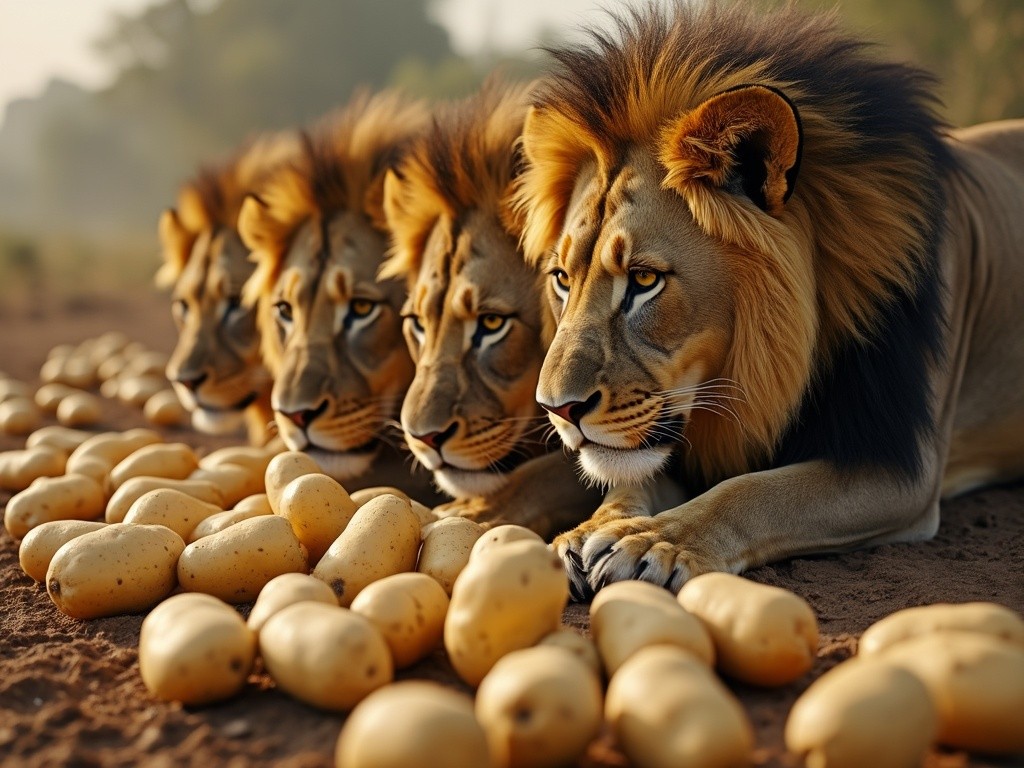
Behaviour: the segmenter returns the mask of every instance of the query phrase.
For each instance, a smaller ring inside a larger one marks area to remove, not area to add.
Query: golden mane
[[[917,300],[919,285],[937,279],[936,251],[944,214],[943,177],[953,164],[942,142],[944,127],[933,111],[932,79],[917,68],[871,59],[864,43],[840,32],[835,14],[809,15],[791,6],[768,15],[743,5],[677,0],[664,9],[653,3],[614,17],[616,35],[590,29],[588,42],[550,50],[558,65],[537,90],[523,135],[527,166],[519,179],[516,204],[527,217],[522,241],[527,258],[535,265],[548,255],[561,232],[577,174],[583,163],[596,162],[599,177],[609,179],[618,171],[628,146],[646,147],[663,166],[662,186],[679,194],[704,232],[728,246],[736,299],[734,339],[723,375],[741,383],[747,399],[736,406],[737,423],[695,415],[687,432],[705,477],[722,477],[771,460],[799,409],[808,406],[808,387],[829,372],[830,360],[850,343],[868,344],[892,322],[888,308]],[[739,162],[718,146],[686,147],[675,130],[707,100],[748,84],[779,91],[795,110],[802,138],[802,155],[793,194],[781,209],[766,211],[715,184],[712,173],[677,173],[692,152],[713,168]],[[927,295],[920,309],[923,346],[937,347],[939,321]]]
[[[303,137],[303,151],[298,161],[278,169],[256,193],[262,207],[258,222],[248,228],[240,221],[240,228],[247,229],[252,242],[248,242],[258,260],[257,274],[246,284],[244,300],[251,304],[273,284],[294,232],[308,219],[322,219],[344,210],[362,214],[381,232],[386,231],[382,197],[384,172],[400,155],[407,143],[425,124],[427,113],[422,102],[408,100],[393,91],[373,95],[361,91],[346,105],[317,122]],[[242,221],[247,216],[243,208]]]
[[[517,241],[523,229],[522,218],[512,206],[513,181],[518,171],[518,153],[515,148],[521,134],[531,86],[526,84],[507,85],[490,78],[478,93],[465,99],[441,105],[434,110],[431,128],[413,143],[392,171],[401,182],[400,192],[390,200],[389,223],[391,227],[393,247],[379,274],[385,278],[414,275],[418,271],[425,241],[438,218],[442,216],[457,219],[470,209],[492,214]]]

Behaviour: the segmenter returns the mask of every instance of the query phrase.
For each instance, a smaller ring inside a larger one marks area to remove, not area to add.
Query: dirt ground
[[[142,615],[79,622],[58,612],[46,595],[18,566],[16,543],[3,531],[0,535],[0,766],[197,766],[309,768],[332,765],[333,747],[344,717],[313,710],[278,692],[266,676],[254,675],[245,694],[221,705],[194,709],[156,701],[143,687],[137,669],[137,645]],[[901,608],[929,603],[993,600],[1024,613],[1024,484],[986,490],[944,505],[941,529],[932,541],[829,556],[797,558],[749,572],[750,579],[787,588],[809,600],[819,618],[821,637],[817,663],[806,677],[781,689],[763,690],[732,684],[756,728],[758,766],[794,766],[782,745],[783,723],[794,700],[816,677],[855,652],[858,635],[872,622]],[[143,291],[138,294],[33,307],[32,313],[0,306],[0,371],[33,383],[48,348],[116,329],[159,350],[170,351],[174,335],[165,298]],[[944,750],[928,756],[928,767],[1024,766],[1024,755],[999,761]],[[441,652],[399,676],[438,680],[462,688]],[[626,766],[627,762],[606,734],[594,743],[580,766]],[[141,414],[112,404],[107,427],[121,429],[141,424]],[[206,450],[241,440],[213,439],[182,430],[172,436]],[[569,606],[566,622],[586,630],[586,606]],[[0,451],[22,446],[20,440],[0,436]]]

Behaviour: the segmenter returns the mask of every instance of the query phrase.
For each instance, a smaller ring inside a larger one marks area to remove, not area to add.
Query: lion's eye
[[[561,289],[562,291],[567,292],[570,286],[569,282],[569,278],[566,272],[557,268],[552,273],[557,288]]]
[[[226,320],[230,319],[241,307],[241,300],[240,296],[234,295],[228,297],[225,301],[225,307],[223,315],[223,319]]]
[[[641,291],[649,290],[656,286],[661,276],[656,272],[646,269],[636,269],[630,271],[630,280],[636,290]]]
[[[373,310],[375,306],[375,302],[365,299],[353,299],[350,303],[350,311],[354,317],[359,318],[368,316]]]
[[[187,302],[181,298],[173,302],[172,307],[172,315],[179,322],[184,320],[188,313],[189,309]]]
[[[402,316],[409,324],[413,333],[418,339],[422,338],[425,333],[425,328],[419,316],[414,314],[406,314]]]
[[[484,314],[478,320],[480,328],[487,333],[495,333],[501,330],[508,318],[495,314]]]
[[[280,323],[291,323],[293,319],[293,314],[292,305],[286,301],[279,301],[274,304],[275,315]]]

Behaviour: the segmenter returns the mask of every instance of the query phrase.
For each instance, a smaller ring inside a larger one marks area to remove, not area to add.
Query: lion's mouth
[[[211,413],[230,413],[244,410],[254,403],[258,396],[257,392],[251,392],[232,405],[220,406],[212,405],[196,400],[196,407],[204,411]]]

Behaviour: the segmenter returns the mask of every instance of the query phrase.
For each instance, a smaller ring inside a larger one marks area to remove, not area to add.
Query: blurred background
[[[219,158],[252,132],[308,122],[347,99],[357,86],[395,86],[434,99],[468,94],[495,66],[524,79],[542,71],[546,60],[538,47],[570,36],[581,24],[605,25],[601,8],[618,9],[625,0],[0,0],[0,317],[25,317],[113,292],[148,291],[157,264],[156,219],[198,162]],[[955,125],[1024,115],[1024,0],[803,0],[810,7],[837,7],[849,27],[880,41],[888,54],[923,65],[940,76],[946,118]]]

